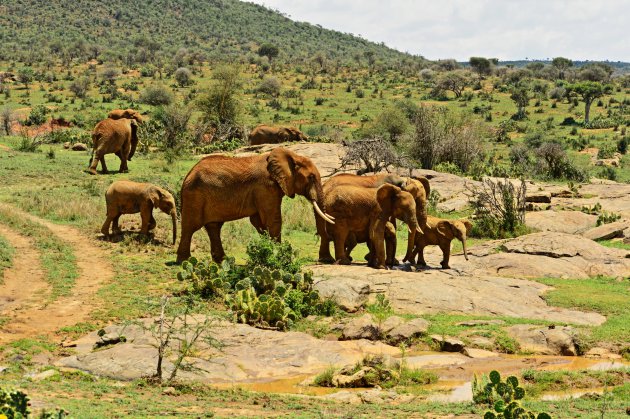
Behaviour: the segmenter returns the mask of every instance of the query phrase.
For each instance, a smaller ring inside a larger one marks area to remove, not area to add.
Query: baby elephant
[[[427,221],[427,226],[423,228],[423,234],[416,234],[415,239],[415,246],[411,254],[406,256],[403,261],[408,261],[414,264],[416,255],[418,255],[418,265],[426,266],[423,253],[424,248],[428,245],[438,245],[442,251],[443,257],[441,264],[444,269],[450,268],[449,264],[451,241],[455,238],[459,239],[463,245],[464,257],[468,260],[466,241],[466,237],[472,231],[472,226],[471,222],[465,219],[459,220],[452,220],[440,219],[432,216],[428,216]]]
[[[177,212],[174,198],[171,193],[155,185],[148,183],[140,183],[129,181],[116,181],[110,185],[106,192],[105,196],[107,209],[107,217],[105,222],[102,227],[101,231],[105,236],[109,236],[109,227],[113,221],[112,233],[116,234],[120,233],[118,221],[122,214],[134,214],[140,212],[142,221],[141,233],[145,235],[156,227],[156,222],[152,213],[154,207],[157,207],[165,213],[171,215],[172,221],[173,244],[175,244],[177,232]]]

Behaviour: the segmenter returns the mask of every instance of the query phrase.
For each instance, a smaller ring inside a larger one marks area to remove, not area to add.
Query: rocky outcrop
[[[370,290],[369,283],[365,281],[334,276],[326,277],[321,276],[315,279],[313,288],[318,291],[321,298],[331,298],[344,310],[351,313],[356,311],[367,302]]]
[[[382,343],[363,340],[343,342],[320,340],[304,333],[263,330],[240,324],[218,322],[205,333],[223,343],[221,350],[209,346],[203,342],[199,344],[195,357],[188,359],[196,368],[191,371],[179,370],[178,379],[210,383],[261,382],[319,373],[332,365],[341,366],[357,363],[368,355],[399,355],[399,349]],[[74,343],[76,354],[60,360],[54,365],[78,369],[96,375],[122,380],[130,380],[154,375],[157,359],[156,341],[149,332],[138,326],[110,326],[104,329],[109,334],[125,336],[126,341],[104,349],[92,350],[100,340],[95,331]],[[168,358],[164,366],[165,374],[169,374],[173,367],[172,358]],[[146,328],[152,320],[144,320]],[[174,349],[171,356],[177,356]]]
[[[373,270],[361,265],[340,266],[336,265],[317,265],[312,267],[315,279],[333,277],[368,282],[371,296],[377,293],[384,293],[396,312],[413,314],[417,315],[438,313],[442,312],[473,315],[492,315],[539,319],[579,324],[596,325],[603,323],[606,318],[596,313],[587,313],[555,307],[549,307],[540,296],[549,288],[539,283],[522,279],[498,277],[482,270],[471,263],[467,266],[468,271],[453,269],[430,269],[408,272],[397,270]],[[600,246],[590,240],[592,244]]]
[[[577,355],[577,349],[574,340],[574,330],[570,327],[545,327],[529,325],[516,325],[506,328],[508,334],[518,342],[521,351],[547,355],[558,355],[573,356]]]
[[[626,220],[622,220],[624,221],[619,221],[602,225],[588,230],[582,233],[582,236],[589,239],[597,241],[602,240],[606,240],[616,238],[620,238],[624,236],[624,230],[629,229],[630,227],[630,221]]]
[[[578,211],[552,211],[539,211],[527,213],[525,219],[526,225],[540,231],[550,231],[574,234],[579,233],[588,229],[596,226],[597,216],[588,214]]]

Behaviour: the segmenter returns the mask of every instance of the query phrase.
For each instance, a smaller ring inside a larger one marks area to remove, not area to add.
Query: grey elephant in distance
[[[110,185],[105,194],[107,213],[107,217],[100,231],[108,238],[110,226],[113,222],[112,230],[113,234],[120,234],[120,228],[118,224],[119,219],[122,214],[134,214],[140,212],[142,221],[141,228],[141,233],[146,235],[157,226],[152,213],[154,208],[158,208],[163,212],[170,215],[172,219],[172,231],[173,245],[176,241],[177,231],[177,212],[175,200],[171,193],[160,187],[149,183],[140,183],[129,181],[116,181]]]

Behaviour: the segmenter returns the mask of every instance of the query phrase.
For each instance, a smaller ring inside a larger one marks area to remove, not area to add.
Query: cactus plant
[[[483,377],[481,381],[475,376],[473,382],[473,400],[479,404],[487,404],[494,410],[484,412],[484,419],[514,419],[521,418],[544,419],[549,419],[552,417],[547,413],[543,412],[536,415],[532,412],[527,410],[521,406],[520,401],[525,396],[525,392],[524,388],[519,386],[518,378],[514,376],[510,376],[503,382],[498,371],[494,370],[490,372],[486,385],[483,385]]]

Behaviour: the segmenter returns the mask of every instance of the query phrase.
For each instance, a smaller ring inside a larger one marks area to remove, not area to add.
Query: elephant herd
[[[225,256],[221,238],[221,229],[225,222],[247,217],[259,233],[267,233],[273,239],[280,240],[282,224],[281,203],[284,196],[294,198],[296,194],[305,197],[313,207],[317,231],[320,237],[319,262],[348,264],[352,261],[351,252],[358,243],[366,243],[369,250],[366,259],[370,267],[382,269],[399,263],[395,258],[396,246],[396,219],[408,225],[409,234],[404,261],[426,265],[422,251],[426,245],[439,245],[443,253],[442,268],[449,268],[450,244],[452,239],[457,238],[463,242],[464,254],[467,260],[466,238],[473,226],[466,220],[441,220],[427,215],[427,202],[430,191],[429,181],[425,177],[406,178],[393,174],[378,174],[370,176],[339,174],[323,183],[316,165],[308,158],[283,147],[276,147],[270,152],[256,156],[240,157],[213,155],[201,159],[185,176],[181,189],[181,235],[177,252],[177,261],[182,262],[191,256],[192,234],[204,227],[210,239],[212,260],[221,262]],[[146,234],[157,225],[151,211],[156,207],[172,217],[173,244],[177,235],[177,212],[174,198],[168,191],[151,184],[117,180],[106,191],[107,218],[100,231],[107,237],[111,226],[114,235],[120,231],[118,224],[120,215],[140,212],[142,220],[141,233]],[[131,159],[138,142],[136,133],[137,125],[143,120],[135,111],[129,109],[122,111],[112,111],[107,119],[98,123],[93,133],[94,153],[89,172],[94,174],[99,160],[105,172],[104,153],[116,153],[121,160],[121,171],[127,171],[126,161]],[[330,241],[334,244],[334,259],[330,252]],[[102,141],[113,136],[116,141]]]

